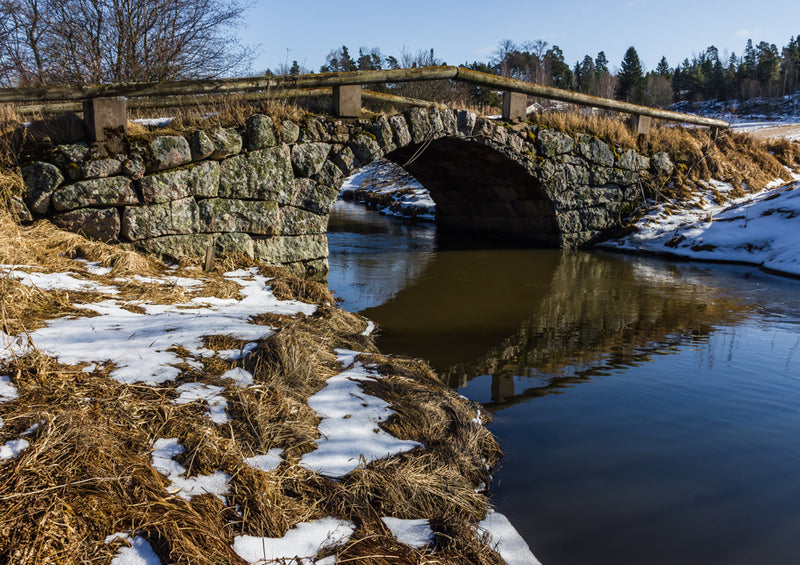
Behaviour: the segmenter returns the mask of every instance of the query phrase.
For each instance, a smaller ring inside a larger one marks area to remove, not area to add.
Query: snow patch
[[[164,438],[156,440],[153,446],[152,464],[156,471],[166,476],[172,483],[168,490],[186,500],[190,500],[194,496],[211,493],[225,503],[225,495],[229,492],[227,484],[231,478],[228,474],[218,471],[211,475],[198,475],[194,477],[184,477],[186,468],[173,459],[185,451],[177,438]]]
[[[191,403],[200,400],[205,401],[208,405],[209,409],[205,414],[216,424],[226,424],[229,420],[226,412],[227,406],[227,399],[221,395],[224,387],[195,382],[180,385],[177,389],[180,393],[179,397],[173,401],[177,405],[181,405]]]
[[[507,518],[501,513],[490,511],[484,520],[478,524],[478,529],[489,534],[492,546],[501,556],[508,565],[542,565],[533,554],[527,544]]]
[[[233,550],[243,559],[251,564],[264,564],[279,560],[292,560],[288,563],[298,564],[301,559],[310,559],[320,551],[326,549],[343,544],[349,540],[355,530],[355,525],[350,522],[330,517],[298,524],[292,528],[281,538],[276,538],[249,536],[236,536],[233,545]]]
[[[421,548],[431,543],[434,537],[434,533],[430,526],[429,520],[425,519],[402,519],[391,517],[382,517],[381,519],[386,525],[397,540],[399,542],[417,549]]]
[[[162,565],[159,559],[148,542],[142,536],[136,536],[132,538],[129,534],[123,532],[112,534],[105,539],[105,544],[109,544],[118,539],[122,540],[130,544],[129,546],[124,546],[119,549],[111,562],[111,565]]]
[[[244,461],[247,465],[266,472],[271,471],[277,468],[283,460],[281,456],[283,449],[281,448],[275,448],[268,450],[267,454],[257,455],[245,459]]]

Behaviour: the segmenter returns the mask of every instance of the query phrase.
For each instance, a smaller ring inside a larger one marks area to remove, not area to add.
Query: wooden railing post
[[[332,95],[333,101],[333,111],[334,115],[342,117],[359,117],[361,110],[361,85],[342,85],[333,87]]]
[[[505,91],[503,94],[502,119],[509,122],[526,120],[527,100],[527,95],[515,92]]]
[[[83,113],[91,141],[106,144],[114,144],[116,140],[120,140],[127,132],[127,99],[123,97],[114,97],[112,98],[93,98],[85,101],[83,105]]]

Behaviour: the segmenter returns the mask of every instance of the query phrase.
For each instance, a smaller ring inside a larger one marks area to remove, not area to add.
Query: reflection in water
[[[331,287],[347,299],[343,307],[362,312],[381,326],[380,350],[424,358],[466,396],[486,403],[496,414],[491,429],[500,439],[506,456],[495,474],[494,502],[509,516],[543,563],[688,564],[800,563],[799,454],[800,416],[800,284],[739,267],[674,264],[653,259],[543,250],[438,250],[430,233],[420,239],[413,234],[407,241],[333,233]],[[359,285],[357,292],[341,287],[337,280]],[[344,264],[351,273],[336,273]],[[348,261],[336,259],[344,251]]]

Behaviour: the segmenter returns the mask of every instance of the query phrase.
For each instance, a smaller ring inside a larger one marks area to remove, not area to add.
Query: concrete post
[[[649,116],[633,115],[631,117],[631,127],[633,131],[636,136],[644,136],[646,139],[649,135],[651,124],[651,119]]]
[[[359,117],[361,110],[361,85],[343,85],[343,86],[333,86],[333,111],[334,115],[342,117]]]
[[[123,97],[116,97],[112,98],[96,98],[85,101],[83,105],[84,120],[88,130],[91,141],[107,144],[118,142],[127,131],[127,99]]]
[[[527,95],[522,93],[512,92],[507,91],[503,93],[502,119],[510,122],[526,120],[527,100]]]

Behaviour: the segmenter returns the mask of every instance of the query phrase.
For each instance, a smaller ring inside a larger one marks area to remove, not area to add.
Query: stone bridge
[[[623,216],[642,199],[650,183],[671,174],[673,165],[664,153],[649,157],[621,150],[587,134],[574,136],[528,123],[511,124],[480,117],[469,111],[413,109],[397,115],[354,120],[307,116],[301,122],[278,121],[262,114],[250,117],[245,127],[194,132],[188,136],[127,137],[122,152],[110,153],[101,145],[76,144],[55,146],[47,155],[39,155],[22,169],[28,190],[18,207],[22,218],[46,217],[63,228],[171,258],[202,254],[212,244],[219,255],[238,251],[268,263],[286,265],[306,274],[327,270],[327,218],[344,178],[366,164],[383,157],[403,166],[427,188],[436,204],[439,229],[468,231],[513,240],[516,244],[571,248],[588,246],[617,229]]]

